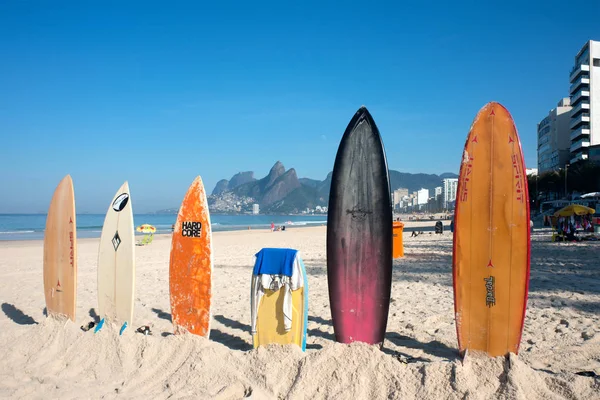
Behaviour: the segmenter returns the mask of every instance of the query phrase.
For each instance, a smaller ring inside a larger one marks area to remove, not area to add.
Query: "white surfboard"
[[[135,264],[134,251],[135,247],[133,215],[128,183],[126,181],[118,190],[108,209],[103,226],[100,243],[98,265],[98,294],[99,316],[103,320],[97,329],[105,322],[111,321],[123,327],[125,322],[130,327],[133,318],[135,279]]]

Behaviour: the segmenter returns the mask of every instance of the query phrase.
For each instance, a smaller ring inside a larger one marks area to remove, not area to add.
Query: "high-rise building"
[[[444,198],[443,203],[443,209],[449,209],[449,203],[455,202],[458,182],[458,178],[447,178],[443,180],[443,194]]]
[[[423,188],[418,191],[417,192],[417,205],[422,205],[427,204],[429,197],[429,190]]]
[[[443,188],[440,186],[436,187],[435,188],[435,198],[437,198],[437,196],[441,195],[443,191]]]
[[[259,204],[253,204],[253,214],[255,215],[259,214]]]
[[[563,98],[554,109],[550,111],[548,116],[543,119],[537,126],[538,148],[538,172],[543,173],[549,171],[557,170],[564,167],[570,161],[571,133],[570,127],[571,117],[570,111],[571,111],[570,98]]]
[[[600,41],[587,41],[575,57],[575,64],[570,74],[570,94],[572,110],[571,109],[570,134],[571,143],[570,150],[570,164],[589,158],[589,146],[600,145]]]

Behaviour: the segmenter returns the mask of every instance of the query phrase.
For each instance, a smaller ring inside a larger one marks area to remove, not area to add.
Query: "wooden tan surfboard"
[[[69,174],[61,180],[55,191],[48,210],[44,239],[43,277],[46,306],[48,315],[65,315],[75,322],[76,310],[77,264],[76,231],[76,218],[73,183]]]
[[[134,306],[135,272],[135,254],[134,227],[131,198],[128,184],[126,181],[119,189],[111,202],[106,215],[102,231],[99,250],[98,269],[98,295],[99,315],[102,320],[112,321],[122,327],[132,323]]]
[[[212,299],[212,268],[213,270],[211,225],[206,193],[201,179],[199,175],[190,186],[181,204],[172,237],[169,278],[170,282],[170,300],[173,326],[176,334],[188,332],[208,338],[210,331]]]
[[[490,102],[479,111],[468,134],[463,153],[456,197],[453,263],[453,273],[455,316],[459,349],[462,354],[467,350],[485,352],[492,356],[503,356],[511,352],[517,354],[523,329],[527,302],[530,265],[530,217],[527,179],[523,155],[516,127],[508,110],[499,103]]]

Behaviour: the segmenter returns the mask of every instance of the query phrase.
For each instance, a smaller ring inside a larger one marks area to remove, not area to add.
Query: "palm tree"
[[[600,191],[600,165],[588,160],[584,160],[569,167],[567,183],[569,192],[576,191],[582,193],[587,193],[596,191]]]
[[[538,177],[538,194],[540,197],[540,201],[546,201],[558,198],[564,193],[564,173],[563,169],[558,171],[549,171],[542,174]]]

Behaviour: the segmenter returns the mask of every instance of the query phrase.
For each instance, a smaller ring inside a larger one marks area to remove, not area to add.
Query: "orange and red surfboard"
[[[455,313],[459,350],[463,355],[465,350],[485,352],[492,356],[501,356],[511,352],[517,354],[523,328],[527,301],[530,263],[530,221],[527,179],[523,155],[518,134],[513,120],[508,110],[498,103],[490,102],[479,111],[472,125],[465,144],[460,170],[455,207],[455,228],[453,248],[453,274]]]
[[[212,299],[212,272],[213,271],[211,225],[206,193],[201,179],[199,175],[193,182],[185,195],[180,208],[173,232],[170,257],[170,298],[172,321],[175,333],[180,334],[188,332],[208,338],[210,331]]]
[[[44,236],[43,265],[43,275],[46,306],[48,315],[65,315],[75,322],[76,312],[77,273],[76,217],[73,182],[68,174],[60,182],[54,192],[48,211]]]

